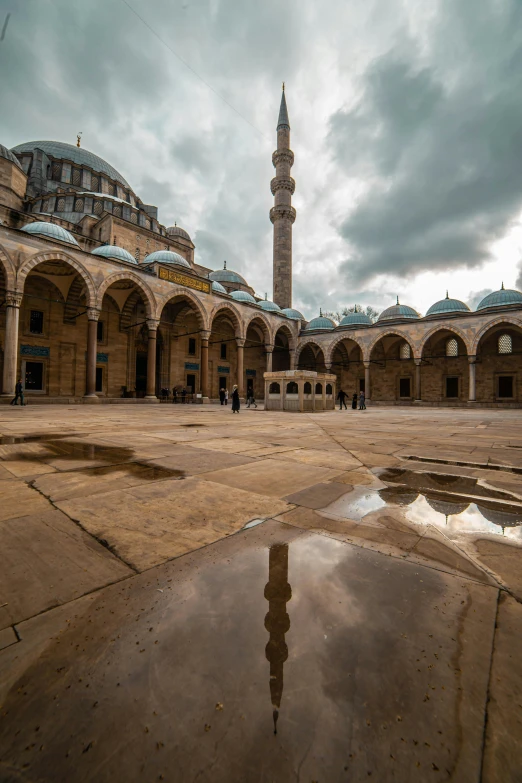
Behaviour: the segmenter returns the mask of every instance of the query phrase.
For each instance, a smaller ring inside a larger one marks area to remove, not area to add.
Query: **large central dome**
[[[109,178],[117,181],[127,188],[131,187],[120,173],[104,160],[86,149],[62,142],[52,141],[32,141],[26,143],[20,144],[12,148],[12,152],[17,154],[26,153],[32,153],[36,149],[41,149],[47,156],[60,160],[67,160],[80,165],[84,165],[99,173],[105,174]]]

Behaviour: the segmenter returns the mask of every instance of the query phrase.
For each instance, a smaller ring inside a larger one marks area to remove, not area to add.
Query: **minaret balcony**
[[[295,181],[292,177],[276,176],[271,181],[271,185],[270,185],[272,194],[275,195],[278,190],[288,190],[292,195],[295,191]]]
[[[284,219],[288,220],[293,224],[296,218],[296,211],[293,206],[285,205],[277,205],[272,207],[270,211],[270,219],[272,223],[278,220]]]
[[[275,168],[281,163],[286,163],[289,167],[293,166],[294,160],[294,154],[292,150],[288,149],[275,150],[272,156],[272,161]]]

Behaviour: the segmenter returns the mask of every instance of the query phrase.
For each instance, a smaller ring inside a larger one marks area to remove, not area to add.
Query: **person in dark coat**
[[[339,410],[342,410],[342,406],[344,405],[344,408],[347,409],[346,402],[346,400],[345,402],[347,396],[345,392],[341,389],[340,388],[337,398],[340,402],[340,406]]]
[[[352,404],[351,406],[353,410],[356,410],[357,408],[358,397],[356,392],[355,392],[352,397]]]
[[[366,410],[365,399],[365,393],[361,390],[359,397],[359,410]]]
[[[240,401],[238,389],[237,385],[234,385],[233,389],[232,398],[232,412],[235,413],[239,413],[240,407]]]
[[[21,406],[24,406],[24,395],[22,381],[20,377],[15,386],[15,398],[11,401],[10,405],[18,405],[18,399],[20,396],[20,402]]]
[[[224,405],[225,403],[225,389],[223,388],[222,387],[219,391],[219,397],[221,405]]]
[[[181,393],[182,400],[182,404],[186,403],[185,402],[186,395],[186,391],[185,387],[183,387]]]

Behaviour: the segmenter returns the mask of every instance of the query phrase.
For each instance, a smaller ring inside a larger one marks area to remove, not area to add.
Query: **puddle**
[[[265,518],[255,518],[257,519],[253,519],[244,525],[243,529],[247,529],[255,527],[261,524],[265,521]]]
[[[8,435],[0,436],[0,445],[12,445],[24,443],[32,443],[53,441],[69,437],[83,437],[83,433],[72,432],[72,433],[61,434],[53,433],[29,435]]]
[[[204,427],[207,425],[195,423],[190,423],[188,424],[182,424],[179,426],[184,427]]]
[[[100,445],[96,444],[73,442],[54,439],[42,441],[47,453],[21,452],[15,452],[9,455],[9,459],[37,461],[47,463],[56,459],[101,462],[123,462],[128,461],[134,456],[134,450],[129,448]],[[29,442],[26,438],[25,443]]]
[[[496,489],[483,487],[477,478],[429,472],[420,472],[399,468],[386,468],[376,473],[381,481],[388,483],[399,484],[414,489],[421,489],[446,490],[451,493],[473,495],[488,498],[496,498],[521,502],[517,496],[509,492]]]
[[[181,479],[185,478],[186,474],[183,470],[167,468],[142,462],[125,462],[127,463],[99,467],[78,469],[70,472],[75,474],[79,473],[84,475],[95,476],[107,476],[116,473],[124,473],[133,477],[150,481],[157,481],[172,478]]]

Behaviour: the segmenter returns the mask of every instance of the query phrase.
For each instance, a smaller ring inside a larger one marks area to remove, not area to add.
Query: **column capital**
[[[421,366],[422,362],[422,358],[414,358],[414,362],[416,366]]]
[[[274,350],[274,345],[272,344],[265,344],[265,352],[268,353],[272,353]]]
[[[18,292],[11,291],[7,291],[5,295],[6,307],[14,307],[19,308],[21,305],[23,294]]]
[[[158,329],[160,321],[157,319],[148,318],[146,321],[147,327],[149,331],[155,331]]]
[[[246,341],[246,339],[244,338],[240,338],[236,337],[235,339],[238,348],[244,348]]]
[[[472,356],[468,356],[468,361],[471,365],[472,364],[476,363],[476,359],[477,359],[476,355],[470,355]]]
[[[99,309],[91,307],[87,307],[87,312],[88,320],[93,321],[98,321],[100,316],[101,312]]]
[[[325,367],[329,373],[332,367],[332,362],[325,362]]]
[[[370,361],[363,361],[363,364],[365,369],[369,369],[371,364]]]
[[[200,337],[202,341],[207,341],[209,340],[211,335],[211,331],[209,330],[201,330],[200,333]]]

